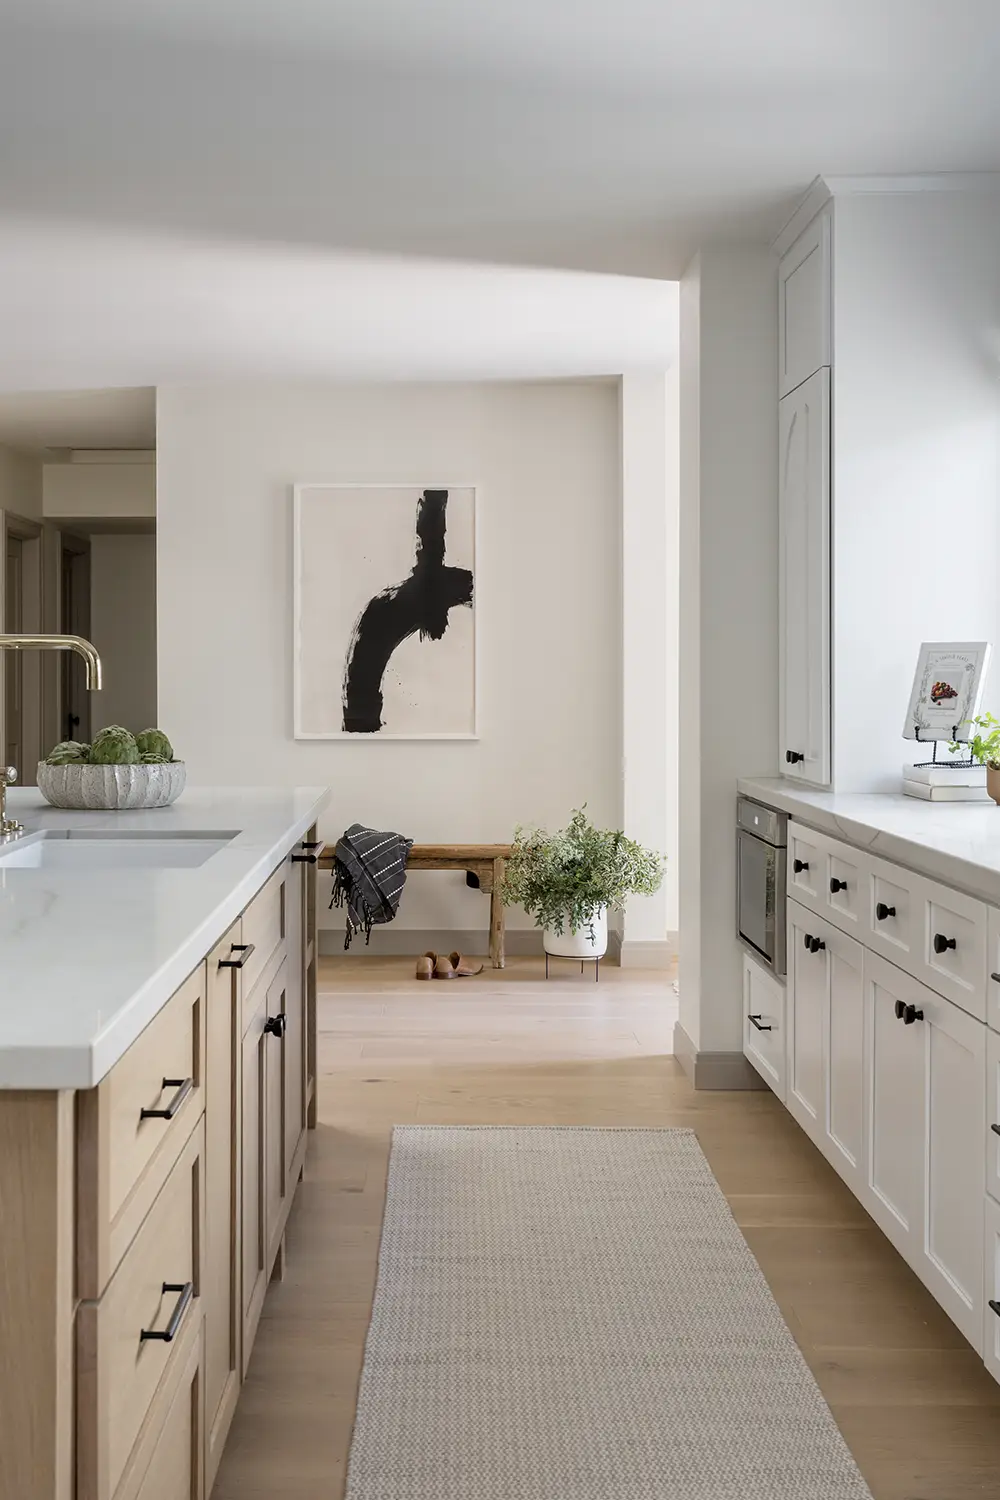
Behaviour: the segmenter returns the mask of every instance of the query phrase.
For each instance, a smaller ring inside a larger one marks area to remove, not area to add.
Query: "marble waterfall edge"
[[[180,760],[166,763],[109,765],[72,763],[57,765],[39,762],[37,777],[38,789],[51,805],[65,809],[86,810],[138,810],[170,806],[180,795],[186,782],[186,764]]]

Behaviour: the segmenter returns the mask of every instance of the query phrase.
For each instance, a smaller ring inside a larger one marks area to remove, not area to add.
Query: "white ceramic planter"
[[[592,960],[602,958],[606,953],[608,942],[607,908],[602,908],[594,914],[592,923],[584,923],[576,933],[571,932],[567,923],[561,935],[548,928],[543,929],[543,944],[545,952],[552,956]]]
[[[39,790],[51,805],[65,809],[86,810],[136,810],[164,807],[173,803],[184,789],[187,768],[183,762],[175,761],[163,764],[104,765],[75,764],[52,765],[42,762],[38,764],[37,782]]]

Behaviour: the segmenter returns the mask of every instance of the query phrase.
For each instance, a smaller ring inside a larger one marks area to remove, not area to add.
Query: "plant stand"
[[[600,956],[589,959],[579,959],[581,974],[584,973],[586,963],[593,963],[595,970],[595,983],[599,981],[599,974],[601,959]],[[545,957],[545,976],[547,981],[549,977],[549,966],[550,958],[557,958],[561,961],[570,961],[574,962],[579,961],[574,957],[565,957],[558,955],[550,955],[546,950]]]

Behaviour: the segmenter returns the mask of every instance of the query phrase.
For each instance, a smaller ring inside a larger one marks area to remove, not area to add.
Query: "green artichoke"
[[[57,765],[88,762],[91,748],[89,744],[69,740],[57,744],[48,755],[46,764]]]
[[[148,728],[137,734],[135,738],[141,760],[145,763],[169,763],[175,758],[172,746],[164,731],[154,728]]]
[[[121,726],[108,726],[95,737],[91,746],[90,758],[91,764],[135,764],[139,762],[139,751],[134,736],[126,729]]]
[[[169,759],[154,751],[152,752],[140,752],[139,759],[139,764],[162,764],[169,763]]]

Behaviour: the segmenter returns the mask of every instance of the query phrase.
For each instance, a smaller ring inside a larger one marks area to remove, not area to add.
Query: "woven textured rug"
[[[870,1494],[691,1131],[587,1128],[397,1127],[394,1132],[377,1289],[367,1344],[348,1479],[347,1500],[871,1500]]]

